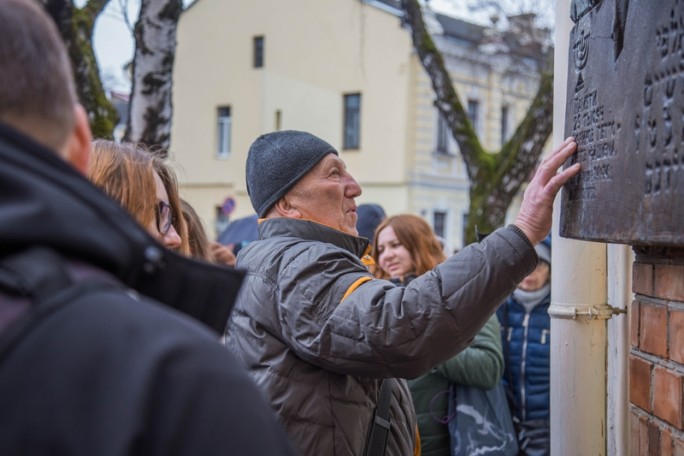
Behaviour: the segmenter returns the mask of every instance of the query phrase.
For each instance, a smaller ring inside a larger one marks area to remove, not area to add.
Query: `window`
[[[226,157],[230,155],[231,151],[232,120],[230,107],[225,106],[217,108],[217,156],[222,157]]]
[[[468,100],[467,108],[468,116],[476,133],[480,132],[479,131],[479,121],[478,123],[479,115],[479,101],[471,99]]]
[[[438,112],[437,127],[437,137],[436,152],[439,154],[449,154],[449,129],[446,120],[442,114]]]
[[[282,114],[281,110],[277,109],[275,113],[275,131],[279,131],[281,130],[282,120]]]
[[[509,108],[506,104],[501,107],[501,144],[504,144],[508,138],[509,132]]]
[[[447,213],[443,211],[433,211],[433,229],[436,236],[443,238],[445,238]]]
[[[463,212],[462,217],[462,233],[463,233],[462,237],[462,241],[464,246],[468,244],[467,239],[466,240],[467,236],[466,230],[468,225],[469,217],[469,213],[467,212]]]
[[[360,116],[361,94],[348,94],[344,95],[344,115],[343,138],[343,149],[358,149],[360,146]]]
[[[260,68],[264,66],[264,36],[256,36],[253,40],[253,64],[254,68]]]

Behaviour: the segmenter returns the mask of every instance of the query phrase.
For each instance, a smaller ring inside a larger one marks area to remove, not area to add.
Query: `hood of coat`
[[[331,227],[309,220],[286,218],[273,218],[260,221],[259,226],[260,239],[264,239],[274,237],[293,237],[306,240],[315,240],[330,243],[350,252],[359,258],[363,257],[367,252],[368,247],[370,243],[369,239],[351,235]]]
[[[114,275],[125,284],[139,292],[196,318],[218,332],[222,332],[243,277],[242,272],[185,258],[167,249],[137,224],[120,205],[109,198],[55,153],[36,143],[8,126],[0,124],[0,257],[38,245],[51,248],[66,257],[85,261]]]

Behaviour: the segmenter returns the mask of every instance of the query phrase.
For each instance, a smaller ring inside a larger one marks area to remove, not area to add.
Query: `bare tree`
[[[164,155],[169,147],[172,115],[172,78],[176,44],[176,33],[179,16],[183,8],[182,0],[142,0],[140,14],[134,30],[136,48],[133,63],[133,81],[128,122],[124,140],[139,141],[158,148]]]
[[[177,23],[183,7],[183,0],[142,0],[139,16],[134,29],[135,43],[135,53],[133,61],[133,84],[125,140],[139,141],[155,147],[164,154],[169,145],[172,113],[172,72],[175,55]],[[93,33],[96,20],[111,0],[89,0],[81,7],[76,7],[73,0],[35,0],[41,3],[54,20],[67,46],[75,76],[80,101],[88,112],[94,137],[111,138],[119,117],[104,91],[97,61],[93,49]],[[129,24],[127,13],[128,0],[118,0],[125,22]]]
[[[418,0],[400,0],[405,14],[404,21],[410,27],[413,44],[423,66],[430,78],[436,99],[435,104],[449,126],[453,136],[459,146],[470,182],[469,192],[470,202],[468,222],[465,228],[467,243],[476,240],[476,227],[481,232],[490,232],[503,224],[508,207],[536,165],[552,129],[553,93],[553,75],[551,62],[540,65],[540,82],[538,90],[525,116],[510,139],[497,151],[488,151],[483,148],[455,89],[442,56],[426,27]]]
[[[69,53],[76,82],[79,99],[89,115],[91,129],[95,137],[106,138],[112,138],[112,133],[118,118],[116,111],[106,96],[100,77],[98,64],[93,51],[93,32],[96,19],[106,6],[109,0],[89,0],[80,8],[76,7],[71,0],[38,0],[54,20],[61,35],[66,44]]]

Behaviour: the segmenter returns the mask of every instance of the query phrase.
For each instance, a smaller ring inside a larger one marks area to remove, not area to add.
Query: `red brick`
[[[655,282],[654,287],[655,296],[659,298],[684,302],[684,265],[656,265],[654,277]]]
[[[669,428],[662,428],[660,436],[660,456],[673,456],[673,450],[672,433]]]
[[[632,348],[637,349],[639,348],[639,339],[640,317],[640,305],[639,301],[635,300],[632,304],[630,312],[630,341]]]
[[[652,412],[650,393],[652,364],[649,362],[635,356],[631,355],[629,365],[630,386],[629,390],[630,398],[630,402],[636,406],[648,412]]]
[[[668,347],[670,355],[670,359],[684,365],[684,310],[671,308],[669,318],[669,334]]]
[[[640,443],[639,441],[640,451],[640,455],[648,455],[649,443],[649,420],[644,417],[640,417],[639,424],[639,435]]]
[[[663,367],[656,366],[654,371],[653,380],[653,411],[654,415],[671,424],[681,430],[684,426],[683,413],[682,376]]]
[[[632,291],[635,293],[642,294],[648,296],[653,296],[653,265],[648,263],[635,262],[633,265]]]
[[[642,302],[640,306],[640,325],[639,344],[641,351],[647,352],[664,358],[668,357],[667,350],[667,308],[662,305],[649,304]]]
[[[629,419],[630,423],[630,456],[639,456],[640,452],[640,444],[639,421],[639,417],[634,411],[630,411],[630,415]]]
[[[661,456],[660,441],[660,429],[657,424],[653,422],[649,422],[648,431],[648,440],[649,444],[648,449],[648,454],[655,456]]]

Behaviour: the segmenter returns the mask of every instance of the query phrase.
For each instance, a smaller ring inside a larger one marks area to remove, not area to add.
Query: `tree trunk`
[[[112,139],[113,131],[118,119],[116,111],[106,96],[100,78],[98,64],[94,54],[92,40],[95,21],[110,0],[90,0],[81,8],[76,8],[71,0],[38,0],[54,20],[67,48],[72,65],[79,100],[86,110],[89,116],[91,129],[94,137]]]
[[[470,242],[475,241],[475,228],[481,233],[488,233],[505,224],[506,211],[516,195],[531,176],[552,130],[553,98],[553,74],[543,72],[537,93],[528,110],[525,117],[519,124],[515,133],[496,155],[496,164],[494,168],[482,167],[478,176],[470,181],[470,204],[468,222],[466,229],[466,239]]]
[[[449,126],[453,136],[459,146],[470,182],[470,206],[465,233],[466,243],[476,241],[475,227],[482,233],[487,233],[503,225],[508,207],[535,167],[552,128],[553,94],[553,75],[550,71],[541,73],[539,89],[524,118],[518,126],[514,135],[496,152],[487,152],[482,146],[463,107],[446,67],[441,53],[437,48],[425,25],[418,0],[400,0],[405,14],[404,21],[410,27],[413,44],[424,68],[430,78],[436,98],[435,104]]]
[[[175,56],[177,23],[182,9],[182,0],[142,0],[139,18],[135,27],[135,38],[136,48],[133,64],[133,76],[131,100],[129,108],[129,117],[125,136],[125,140],[141,142],[158,149],[161,154],[165,155],[170,143],[170,136],[172,116],[172,73]]]

